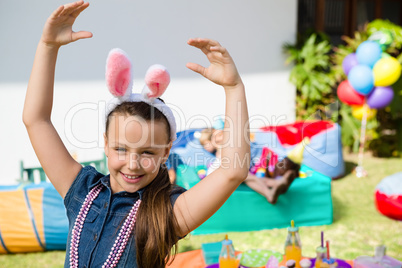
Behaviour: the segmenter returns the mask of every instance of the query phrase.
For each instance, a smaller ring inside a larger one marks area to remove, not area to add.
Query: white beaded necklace
[[[87,195],[83,203],[75,222],[74,226],[72,230],[72,234],[70,246],[70,268],[78,268],[79,259],[78,252],[78,248],[80,240],[80,237],[86,217],[91,207],[92,203],[96,198],[104,186],[100,183],[92,189]],[[136,219],[136,215],[141,202],[140,198],[136,202],[131,209],[129,214],[126,219],[113,246],[112,247],[107,259],[101,268],[116,267],[124,250],[126,246],[132,231],[135,225]]]

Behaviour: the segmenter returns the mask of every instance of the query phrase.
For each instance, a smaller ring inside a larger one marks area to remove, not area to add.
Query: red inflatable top
[[[333,127],[334,123],[327,121],[297,121],[294,123],[285,125],[275,126],[268,126],[261,128],[262,131],[267,132],[269,131],[277,133],[279,139],[282,145],[294,145],[299,143],[306,137],[310,138]]]

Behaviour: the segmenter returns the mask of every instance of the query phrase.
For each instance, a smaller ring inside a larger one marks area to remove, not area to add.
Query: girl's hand
[[[222,86],[226,89],[232,88],[242,83],[241,79],[236,68],[235,64],[233,60],[225,48],[220,45],[217,41],[206,39],[196,38],[198,39],[190,39],[188,42],[189,45],[199,48],[207,57],[211,65],[207,68],[195,63],[187,63],[187,67],[192,70],[202,75],[206,78],[215,83]]]
[[[71,3],[61,6],[53,12],[46,22],[42,34],[41,41],[47,45],[57,47],[76,41],[80,39],[88,38],[92,37],[92,32],[83,31],[75,32],[72,30],[72,26],[79,14],[89,6],[89,3],[84,3],[84,1],[76,1],[78,2]]]

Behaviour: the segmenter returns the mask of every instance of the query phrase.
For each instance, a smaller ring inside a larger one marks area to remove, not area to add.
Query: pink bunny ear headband
[[[137,93],[132,93],[132,83],[133,79],[131,62],[126,53],[122,49],[115,48],[110,51],[107,59],[106,70],[106,82],[110,92],[115,98],[109,102],[106,108],[106,116],[118,105],[124,102],[144,102],[156,108],[163,113],[169,122],[171,133],[171,139],[173,142],[176,138],[176,124],[175,119],[171,110],[167,105],[157,98],[161,96],[165,91],[170,81],[170,75],[164,66],[160,65],[152,65],[147,71],[145,78],[146,85],[144,87],[141,94]]]

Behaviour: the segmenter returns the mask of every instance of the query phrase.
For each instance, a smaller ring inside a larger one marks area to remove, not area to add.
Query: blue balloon
[[[359,93],[363,95],[366,95],[370,93],[373,88],[374,84],[374,77],[371,68],[366,65],[359,64],[352,68],[349,73],[348,78],[349,82],[355,90]]]
[[[382,51],[380,46],[377,42],[373,41],[365,41],[359,45],[356,51],[356,57],[359,64],[363,64],[369,66],[371,69],[377,61],[381,58]]]

